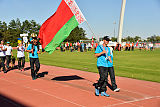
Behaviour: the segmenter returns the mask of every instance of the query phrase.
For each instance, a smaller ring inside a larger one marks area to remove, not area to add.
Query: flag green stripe
[[[79,25],[74,15],[63,27],[59,30],[50,43],[45,47],[45,51],[49,53],[50,55],[56,48],[57,47],[62,43],[60,42],[62,42],[67,38],[73,29]]]

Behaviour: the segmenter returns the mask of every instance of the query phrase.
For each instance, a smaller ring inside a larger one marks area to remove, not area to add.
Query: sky
[[[160,37],[160,0],[126,0],[126,6],[124,19],[123,32],[123,37],[131,36],[132,37],[139,36],[144,39],[151,36],[155,35],[159,35]],[[114,37],[114,28],[115,30],[115,35],[117,38],[118,32],[119,22],[121,7],[122,0],[75,0],[87,20],[93,31],[96,35],[98,37],[102,37],[106,35],[111,36],[109,37]],[[0,21],[4,21],[8,23],[13,19],[17,19],[18,17],[21,21],[28,20],[35,20],[38,24],[43,24],[45,20],[51,16],[55,12],[59,5],[61,1],[62,0],[0,0]],[[93,35],[87,25],[85,21],[84,23],[78,26],[83,27],[86,32],[88,38],[91,38]]]

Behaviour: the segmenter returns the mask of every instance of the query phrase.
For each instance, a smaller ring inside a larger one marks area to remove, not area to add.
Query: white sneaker
[[[119,92],[120,90],[120,88],[116,88],[115,90],[114,88],[114,92]]]

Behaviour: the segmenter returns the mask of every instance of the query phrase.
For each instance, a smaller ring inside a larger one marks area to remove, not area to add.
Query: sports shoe
[[[25,71],[24,68],[20,71],[24,72]]]
[[[32,78],[32,80],[36,80],[36,78]]]
[[[109,95],[105,92],[101,92],[101,96],[104,96],[109,97],[111,95]]]
[[[120,90],[120,88],[116,88],[115,90],[114,88],[114,92],[119,92]]]
[[[95,88],[95,95],[98,96],[99,96],[99,89]]]
[[[7,71],[4,71],[4,73],[7,73]]]

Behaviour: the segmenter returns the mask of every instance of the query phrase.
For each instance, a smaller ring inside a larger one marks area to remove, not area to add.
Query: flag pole
[[[122,0],[121,10],[119,23],[119,27],[118,36],[117,40],[119,44],[121,44],[122,36],[123,26],[124,16],[126,3],[126,0]]]
[[[99,40],[93,31],[87,20],[86,21],[86,22],[90,30],[94,36],[98,41],[99,43]]]

